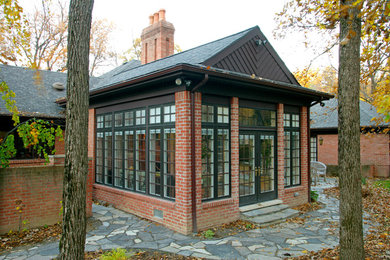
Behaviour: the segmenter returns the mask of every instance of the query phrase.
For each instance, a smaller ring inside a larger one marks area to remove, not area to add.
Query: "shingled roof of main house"
[[[162,75],[177,70],[192,70],[202,74],[210,74],[216,77],[223,77],[241,81],[246,81],[254,84],[270,86],[271,88],[282,89],[294,92],[299,92],[314,97],[313,100],[322,100],[332,98],[333,96],[325,93],[301,87],[298,82],[289,70],[265,37],[258,26],[246,30],[200,46],[142,65],[137,62],[126,63],[101,76],[97,84],[90,88],[90,93],[91,97],[97,94],[103,94],[108,91],[117,89],[130,88],[137,83],[144,81],[156,75]]]
[[[323,101],[323,106],[317,104],[312,107],[310,111],[310,117],[311,123],[310,127],[312,131],[331,130],[336,130],[338,127],[338,100],[339,99],[335,98],[327,101]],[[374,118],[380,119],[384,117],[376,112],[376,108],[370,104],[361,100],[360,101],[360,127],[364,128],[369,127],[380,127],[387,126],[382,123],[377,124],[373,119]]]
[[[66,86],[67,74],[62,72],[49,71],[45,70],[39,70],[28,68],[8,65],[0,64],[0,80],[5,81],[10,89],[15,93],[15,97],[16,105],[20,113],[20,116],[27,117],[52,118],[65,118],[64,109],[57,104],[56,100],[60,99],[66,96]],[[10,116],[11,114],[6,108],[3,100],[0,104],[0,116]],[[64,88],[63,90],[59,90],[53,87],[53,83],[61,84]],[[91,77],[91,82],[92,84],[96,83],[97,79],[96,77]]]

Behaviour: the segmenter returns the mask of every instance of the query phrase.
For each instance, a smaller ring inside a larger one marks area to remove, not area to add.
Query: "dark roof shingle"
[[[327,101],[322,101],[325,105],[322,107],[318,104],[314,105],[310,110],[310,116],[311,122],[310,129],[333,129],[338,127],[338,99],[335,98]],[[366,102],[360,100],[360,127],[372,126],[376,126],[376,123],[373,121],[371,121],[374,117],[381,118],[381,115],[376,112],[376,108],[370,104]]]

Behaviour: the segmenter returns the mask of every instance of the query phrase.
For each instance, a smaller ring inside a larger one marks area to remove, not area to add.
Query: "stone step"
[[[254,217],[260,215],[264,215],[273,214],[279,212],[288,208],[288,206],[284,204],[277,204],[279,205],[275,205],[257,209],[249,211],[244,212],[240,213],[247,217]]]
[[[286,219],[295,217],[299,215],[299,211],[292,209],[288,208],[283,209],[283,210],[272,213],[273,214],[258,215],[250,217],[244,217],[248,220],[257,224],[261,226],[266,226],[279,223],[284,222]]]
[[[271,206],[276,205],[282,204],[282,200],[277,199],[275,200],[274,200],[258,203],[245,206],[243,206],[239,208],[240,212],[244,212],[251,211],[253,210],[262,208]]]

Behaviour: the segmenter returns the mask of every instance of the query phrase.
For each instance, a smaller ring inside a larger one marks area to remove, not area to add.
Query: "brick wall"
[[[46,224],[48,225],[53,224],[61,220],[60,211],[62,198],[63,176],[64,167],[56,165],[48,165],[44,166],[29,166],[0,169],[0,233],[4,233],[13,230],[18,230],[19,224],[19,220],[23,221],[27,221],[27,225],[22,225],[22,229],[41,226]],[[92,216],[91,205],[92,200],[91,187],[91,175],[89,175],[87,199],[87,215]],[[22,211],[20,214],[16,209],[19,202],[22,207]]]
[[[191,111],[190,92],[184,91],[175,93],[176,119],[176,177],[176,198],[174,202],[161,199],[129,191],[121,190],[98,184],[94,184],[93,189],[93,197],[99,200],[105,201],[115,206],[115,207],[152,220],[161,223],[170,228],[181,233],[188,234],[192,232],[191,195]],[[154,210],[159,210],[163,212],[163,218],[154,216]],[[89,140],[94,142],[94,139]]]
[[[362,134],[360,138],[360,153],[361,157],[362,173],[364,176],[385,177],[390,177],[390,168],[389,135],[383,134]],[[318,135],[317,139],[318,147],[318,160],[328,165],[338,165],[338,137],[336,133],[331,135]],[[320,144],[320,139],[322,139],[322,144]]]
[[[301,124],[300,132],[301,162],[301,185],[288,188],[283,187],[284,191],[280,191],[279,198],[283,200],[283,202],[291,206],[301,205],[307,202],[309,197],[308,195],[309,189],[308,185],[309,179],[309,167],[308,163],[309,151],[309,143],[308,141],[309,127],[307,119],[308,119],[308,112],[307,107],[301,107],[300,116],[300,126]],[[282,123],[278,121],[278,138],[282,131],[281,127]],[[279,180],[282,179],[281,176],[282,172],[279,172]],[[278,120],[283,120],[281,119],[278,112]],[[284,164],[284,152],[283,153],[283,166]],[[281,158],[278,158],[278,162],[282,161]],[[284,168],[279,166],[279,167],[283,169],[283,176],[284,174]],[[284,146],[282,150],[284,151]],[[280,149],[280,147],[277,148]],[[282,153],[279,154],[282,155]],[[281,189],[281,187],[278,188]]]
[[[239,126],[238,117],[239,113],[238,98],[232,98],[231,101],[231,198],[207,202],[201,203],[201,124],[201,112],[200,114],[201,102],[199,97],[197,100],[196,126],[197,140],[198,140],[196,149],[197,153],[196,156],[197,194],[197,202],[198,216],[197,220],[198,226],[198,230],[204,230],[212,226],[218,225],[231,222],[239,218],[239,139]]]

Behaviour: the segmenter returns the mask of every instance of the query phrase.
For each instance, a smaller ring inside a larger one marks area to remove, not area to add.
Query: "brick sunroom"
[[[257,26],[207,44],[173,55],[173,25],[165,20],[164,10],[150,17],[150,26],[144,29],[142,37],[142,63],[135,61],[129,62],[102,76],[102,80],[90,90],[89,147],[89,156],[93,157],[95,177],[93,195],[95,199],[105,201],[121,209],[160,223],[172,229],[185,234],[238,219],[240,206],[278,199],[289,205],[299,205],[309,200],[309,109],[312,104],[332,97],[326,94],[301,87]]]

